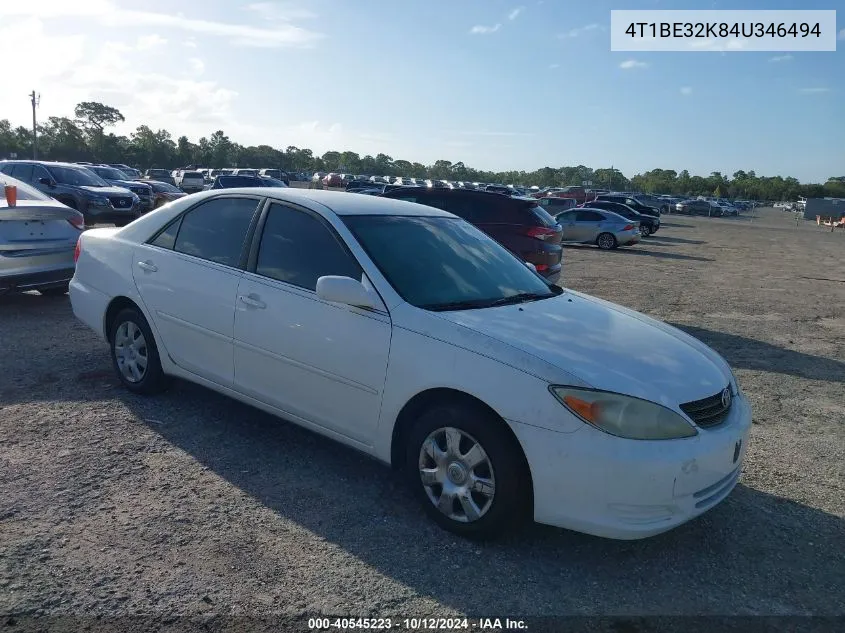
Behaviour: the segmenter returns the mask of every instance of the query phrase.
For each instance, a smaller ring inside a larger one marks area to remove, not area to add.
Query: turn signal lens
[[[595,402],[589,402],[570,395],[568,395],[563,397],[563,402],[575,413],[586,420],[592,423],[596,423],[599,417],[598,404]]]

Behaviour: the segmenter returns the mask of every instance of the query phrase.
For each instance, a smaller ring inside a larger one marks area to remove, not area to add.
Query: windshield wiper
[[[497,306],[514,304],[545,299],[557,296],[555,293],[545,294],[528,292],[524,293],[521,293],[498,299],[489,304],[492,306]]]
[[[422,309],[434,311],[445,311],[471,309],[475,309],[489,307],[494,304],[495,300],[486,299],[482,300],[472,300],[448,302],[432,304],[426,304],[419,306]]]

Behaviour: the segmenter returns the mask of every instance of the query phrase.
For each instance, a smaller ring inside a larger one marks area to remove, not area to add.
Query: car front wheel
[[[454,533],[471,538],[491,538],[516,527],[525,519],[531,492],[530,483],[520,449],[502,426],[503,422],[481,409],[460,403],[440,405],[429,410],[419,417],[411,430],[407,447],[406,466],[412,486],[429,516],[442,527]]]
[[[652,233],[651,228],[649,225],[643,225],[640,227],[640,231],[643,237],[647,237]]]

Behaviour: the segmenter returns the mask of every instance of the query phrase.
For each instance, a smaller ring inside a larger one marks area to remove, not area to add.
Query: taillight
[[[75,228],[81,231],[85,227],[83,214],[77,213],[67,220]]]
[[[74,262],[76,263],[78,260],[80,256],[81,250],[81,245],[82,237],[80,236],[77,241],[74,251]]]
[[[557,236],[558,230],[545,227],[531,227],[527,230],[526,234],[530,237],[536,238],[542,240],[546,240]]]
[[[623,229],[623,231],[628,231],[633,230],[634,226],[631,224],[627,224]]]
[[[549,269],[549,266],[546,264],[537,264],[536,263],[535,268],[538,272],[541,272]]]

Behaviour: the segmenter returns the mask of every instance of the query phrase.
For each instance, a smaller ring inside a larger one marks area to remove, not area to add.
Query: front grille
[[[132,206],[132,198],[123,196],[110,196],[109,199],[113,207],[117,209],[130,209]]]
[[[705,428],[715,426],[722,423],[727,416],[732,405],[733,397],[727,407],[723,404],[722,391],[703,399],[682,404],[680,407],[693,421],[697,425]]]
[[[148,197],[151,193],[149,189],[140,187],[130,187],[130,190],[134,193],[139,196],[146,196]]]

